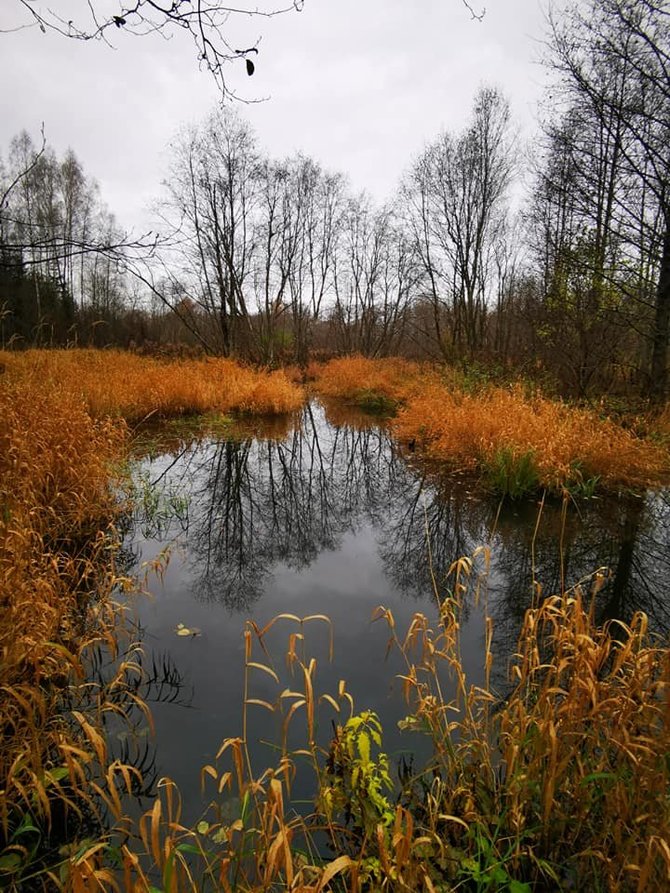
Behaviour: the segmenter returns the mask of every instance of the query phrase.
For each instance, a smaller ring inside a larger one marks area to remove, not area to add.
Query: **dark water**
[[[138,567],[153,560],[169,545],[170,559],[162,580],[150,579],[151,598],[136,603],[146,663],[153,681],[148,690],[158,734],[144,749],[145,768],[152,777],[170,776],[180,785],[189,819],[197,818],[201,805],[200,768],[213,761],[223,738],[242,733],[244,629],[249,618],[261,627],[278,614],[327,615],[332,624],[334,655],[329,661],[329,625],[318,619],[304,624],[306,653],[317,657],[317,691],[335,693],[344,678],[358,708],[377,710],[385,728],[385,748],[397,756],[422,747],[415,735],[398,732],[397,722],[406,713],[396,675],[403,667],[394,651],[386,658],[388,627],[370,619],[380,603],[392,611],[398,629],[404,632],[416,611],[437,617],[433,576],[442,595],[451,584],[448,572],[453,561],[483,545],[490,547],[491,565],[487,581],[480,580],[479,604],[470,593],[463,618],[462,647],[465,669],[472,684],[481,683],[484,645],[483,602],[494,619],[495,684],[504,692],[508,663],[524,612],[531,602],[533,576],[548,594],[606,565],[612,577],[597,599],[598,617],[629,619],[636,609],[648,612],[651,626],[663,634],[670,628],[670,498],[666,492],[589,501],[567,505],[544,503],[538,522],[539,502],[506,505],[484,495],[476,482],[445,480],[393,442],[385,428],[349,410],[312,404],[296,419],[251,432],[237,432],[233,440],[204,440],[141,461],[136,474],[146,501],[125,544]],[[254,644],[255,661],[272,662],[281,679],[279,687],[267,673],[251,671],[249,696],[273,702],[284,687],[299,688],[300,679],[291,678],[283,658],[290,632],[300,631],[293,620],[279,620],[265,638],[267,654]],[[281,743],[280,718],[257,706],[250,706],[248,733],[256,769],[275,761],[278,753],[263,741]],[[333,710],[325,703],[320,714],[320,738],[326,741]],[[178,623],[201,630],[197,637],[177,636]],[[304,742],[298,715],[293,725],[292,743]],[[485,563],[480,557],[472,579]],[[309,797],[308,785],[297,794]]]

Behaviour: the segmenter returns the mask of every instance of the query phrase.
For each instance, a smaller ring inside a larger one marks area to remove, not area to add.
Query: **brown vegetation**
[[[318,393],[328,397],[338,397],[361,404],[372,398],[382,398],[396,404],[405,401],[414,388],[423,368],[418,364],[401,358],[371,359],[358,355],[335,359],[313,370]]]
[[[2,361],[7,365],[7,379],[26,378],[53,383],[60,389],[83,397],[90,412],[94,417],[121,416],[134,423],[154,414],[165,416],[210,412],[234,412],[261,414],[278,414],[295,410],[303,404],[302,391],[288,380],[282,372],[269,373],[252,369],[226,359],[183,360],[166,362],[121,351],[75,350],[62,351],[32,350],[24,353],[2,352]]]
[[[49,853],[51,832],[70,838],[69,822],[98,821],[102,810],[120,819],[122,812],[119,794],[133,786],[134,770],[110,761],[101,723],[107,710],[123,718],[129,706],[143,706],[134,694],[138,670],[131,658],[123,660],[107,682],[86,679],[87,654],[101,644],[114,654],[124,614],[111,597],[115,589],[133,584],[117,572],[115,558],[120,539],[114,525],[123,509],[119,489],[131,439],[125,420],[214,409],[277,413],[301,405],[303,393],[281,376],[250,371],[230,362],[194,361],[166,364],[116,352],[74,351],[32,351],[22,354],[2,353],[4,373],[0,384],[0,721],[3,731],[0,749],[0,881],[19,886],[30,873],[53,882],[54,865],[63,867],[64,877],[77,877],[76,863],[88,864],[76,845],[71,853]],[[108,882],[111,876],[105,869],[91,869],[90,883]]]
[[[457,469],[512,476],[518,463],[526,463],[529,489],[543,486],[553,491],[580,486],[595,478],[606,487],[656,485],[666,478],[669,469],[667,450],[591,410],[545,397],[520,384],[503,387],[469,381],[465,375],[446,367],[424,367],[400,359],[376,360],[354,357],[331,361],[317,375],[317,392],[374,405],[374,396],[401,407],[393,427],[400,440],[422,446],[429,457],[445,462]]]
[[[123,420],[93,420],[81,399],[35,376],[19,382],[5,375],[0,390],[0,719],[3,731],[0,755],[0,862],[4,877],[19,877],[27,869],[36,869],[47,846],[40,836],[52,826],[53,812],[57,811],[60,835],[70,819],[91,815],[106,796],[96,794],[90,784],[92,766],[104,764],[106,744],[95,728],[99,720],[76,710],[84,701],[102,713],[108,706],[105,693],[95,681],[84,682],[85,654],[97,643],[104,642],[114,651],[118,617],[109,599],[112,588],[122,582],[115,572],[115,536],[113,524],[120,510],[111,467],[124,455],[127,433]],[[122,682],[127,665],[120,667],[117,685]]]
[[[555,491],[598,477],[604,486],[615,487],[621,485],[643,486],[660,482],[668,472],[668,459],[666,451],[590,410],[574,407],[536,395],[527,396],[520,387],[509,389],[491,388],[473,396],[437,386],[428,389],[408,402],[397,419],[395,430],[401,439],[416,439],[424,445],[428,455],[466,469],[487,469],[504,450],[514,459],[530,455],[537,472],[539,485]]]
[[[448,580],[434,582],[439,626],[417,613],[405,635],[383,607],[377,613],[406,662],[402,678],[409,708],[404,727],[431,737],[431,762],[394,786],[378,720],[372,711],[357,712],[343,682],[337,692],[318,692],[316,661],[305,644],[307,622],[285,615],[261,630],[250,622],[245,645],[246,709],[264,709],[283,716],[284,732],[304,714],[304,747],[284,751],[277,765],[252,776],[243,717],[241,737],[224,740],[217,763],[203,768],[203,781],[215,784],[213,807],[194,829],[181,824],[178,791],[166,781],[146,815],[136,824],[124,813],[122,798],[138,780],[136,770],[111,760],[102,729],[106,711],[124,718],[130,708],[145,709],[127,679],[141,672],[130,654],[107,686],[85,679],[85,655],[98,643],[114,652],[122,616],[112,599],[113,588],[129,584],[115,568],[118,468],[129,452],[126,421],[206,409],[260,411],[301,405],[303,393],[283,376],[254,372],[225,360],[164,363],[111,352],[74,351],[6,354],[0,392],[0,706],[3,737],[0,753],[0,872],[10,888],[18,889],[27,877],[75,890],[184,890],[259,891],[278,887],[308,893],[339,889],[489,889],[528,893],[533,887],[661,891],[670,871],[667,752],[670,748],[668,650],[648,637],[644,615],[598,629],[579,589],[541,601],[527,613],[513,664],[511,693],[500,702],[490,683],[492,622],[487,616],[483,687],[474,686],[465,678],[460,648],[460,615],[466,600],[480,595],[471,559],[454,562]],[[397,360],[373,361],[357,358],[334,361],[317,372],[317,389],[365,403],[379,396],[402,409],[394,423],[400,437],[421,440],[430,454],[467,468],[482,467],[502,449],[533,456],[542,484],[557,488],[588,474],[601,474],[606,482],[643,482],[663,473],[665,452],[596,414],[514,388],[469,385],[459,374]],[[289,805],[294,766],[307,761],[314,773],[315,810],[296,817]],[[286,658],[293,677],[282,680],[267,662],[265,633],[278,622],[291,624]],[[277,700],[254,699],[253,677],[259,670],[278,682]],[[318,738],[319,710],[337,713],[337,732],[329,747]],[[91,832],[91,820],[104,811],[113,828]],[[596,573],[591,594],[595,598],[604,578]],[[241,814],[229,816],[233,791]],[[50,839],[69,838],[64,848]]]
[[[140,822],[135,861],[126,856],[126,889],[147,889],[150,877],[160,877],[165,889],[240,891],[283,889],[301,893],[341,890],[483,890],[528,893],[533,890],[663,891],[670,872],[667,751],[670,746],[668,651],[651,640],[642,613],[625,624],[595,625],[587,602],[596,598],[605,576],[595,573],[590,590],[574,589],[546,599],[527,612],[512,667],[510,693],[502,701],[489,683],[493,626],[488,616],[482,660],[484,686],[473,685],[466,677],[461,656],[460,617],[466,601],[482,595],[472,560],[464,558],[453,564],[445,591],[434,590],[440,613],[437,627],[418,612],[405,632],[397,629],[393,615],[381,606],[374,617],[389,624],[390,643],[404,658],[403,682],[409,713],[401,724],[409,731],[427,736],[433,748],[429,760],[393,784],[378,717],[369,709],[358,713],[343,681],[336,692],[319,691],[317,658],[307,646],[309,627],[328,618],[280,615],[261,629],[250,620],[245,635],[245,711],[262,709],[283,716],[284,750],[276,765],[253,774],[243,719],[241,736],[224,739],[215,762],[201,771],[213,803],[194,829],[181,824],[178,792],[169,782]],[[314,776],[315,811],[297,816],[289,802],[296,766],[308,765]],[[280,661],[270,664],[265,637],[274,626],[288,624],[286,660],[292,682],[286,688]],[[260,671],[277,682],[276,700],[254,698],[254,681]],[[336,734],[328,747],[319,742],[318,727],[323,713],[336,716]],[[286,749],[287,728],[304,720],[303,745],[296,752]]]

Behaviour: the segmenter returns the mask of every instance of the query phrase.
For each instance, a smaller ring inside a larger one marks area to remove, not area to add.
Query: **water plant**
[[[321,395],[345,399],[373,412],[393,413],[414,389],[415,383],[421,374],[422,368],[419,364],[399,358],[372,359],[360,356],[348,356],[333,360],[314,369],[316,391]]]
[[[55,865],[66,861],[58,851],[64,840],[76,841],[100,825],[103,811],[115,812],[119,785],[131,786],[132,769],[107,761],[107,746],[99,730],[108,711],[122,717],[126,711],[111,695],[126,688],[127,675],[136,672],[132,653],[119,664],[108,685],[86,678],[85,668],[91,649],[103,643],[115,654],[123,617],[110,598],[113,590],[128,583],[116,566],[117,539],[114,524],[121,510],[112,472],[125,447],[128,432],[123,421],[92,420],[82,400],[46,382],[4,380],[0,389],[0,502],[6,507],[0,525],[0,718],[3,730],[0,754],[0,867],[3,884],[11,888],[41,879],[50,882]]]
[[[485,476],[489,486],[497,493],[515,500],[529,495],[536,491],[540,484],[540,480],[533,452],[529,451],[518,454],[509,447],[503,447],[495,451],[492,457],[485,465]]]

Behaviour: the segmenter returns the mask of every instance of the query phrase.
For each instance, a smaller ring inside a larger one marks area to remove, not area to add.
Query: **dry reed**
[[[469,470],[487,468],[500,450],[508,450],[514,456],[531,455],[537,469],[540,485],[555,491],[597,476],[605,486],[659,484],[667,477],[668,453],[657,445],[641,438],[612,421],[601,418],[591,410],[574,407],[536,395],[528,397],[521,388],[489,388],[473,396],[432,384],[407,403],[395,422],[395,432],[402,440],[415,440],[423,446],[429,456]]]
[[[127,681],[140,671],[132,658],[121,661],[112,679],[104,683],[85,678],[86,654],[101,643],[114,655],[123,613],[112,597],[113,590],[133,584],[116,571],[115,556],[119,541],[114,525],[123,509],[119,495],[120,470],[131,446],[126,421],[211,410],[250,413],[281,413],[301,406],[303,393],[279,374],[258,373],[229,361],[158,362],[115,351],[32,351],[2,354],[0,382],[0,723],[4,732],[0,744],[0,885],[17,889],[25,883],[64,884],[75,889],[83,882],[114,887],[114,874],[96,863],[96,854],[110,851],[106,837],[79,847],[74,840],[68,852],[53,850],[59,835],[76,833],[77,822],[98,822],[102,812],[122,821],[121,792],[132,790],[135,770],[111,760],[102,728],[107,711],[123,717],[128,705],[144,709]]]
[[[75,709],[84,703],[94,704],[96,713],[104,712],[108,705],[102,686],[84,678],[85,653],[100,641],[114,651],[118,616],[108,594],[121,582],[114,570],[115,537],[113,525],[120,508],[113,486],[112,467],[123,455],[128,435],[124,421],[92,420],[82,400],[32,376],[19,382],[3,375],[0,392],[0,720],[3,730],[0,752],[0,879],[9,886],[19,886],[31,872],[48,879],[46,864],[42,864],[52,833],[63,835],[69,821],[94,816],[111,792],[105,781],[98,792],[91,787],[92,776],[106,768],[106,745],[97,728],[100,721]],[[128,667],[121,664],[116,682],[119,686]]]
[[[457,470],[489,473],[502,459],[511,466],[526,460],[532,467],[535,485],[557,492],[582,486],[590,480],[597,480],[606,487],[655,485],[667,480],[670,469],[667,450],[589,409],[570,406],[558,400],[549,399],[522,386],[494,387],[483,381],[473,386],[464,374],[450,368],[426,367],[395,358],[372,360],[361,357],[349,357],[332,361],[320,369],[316,384],[318,392],[329,397],[339,397],[365,404],[371,394],[390,400],[399,410],[393,427],[398,438],[422,447],[429,457],[446,463]]]
[[[488,891],[530,893],[534,890],[602,890],[662,893],[670,880],[670,811],[667,800],[670,777],[670,661],[667,648],[648,636],[645,616],[637,613],[628,626],[618,622],[597,628],[585,599],[595,599],[605,577],[595,573],[589,593],[577,588],[547,599],[526,614],[511,672],[512,685],[505,699],[495,694],[490,682],[493,627],[488,617],[482,660],[484,685],[472,685],[466,677],[461,656],[460,619],[465,600],[478,597],[471,559],[463,558],[453,564],[445,591],[436,588],[440,617],[437,627],[417,612],[406,631],[400,631],[391,612],[380,607],[374,617],[389,624],[390,642],[406,663],[401,678],[409,710],[402,727],[430,737],[433,757],[392,784],[378,719],[369,709],[358,714],[343,681],[336,692],[319,693],[318,660],[307,648],[308,627],[327,618],[280,615],[262,629],[249,621],[245,635],[245,700],[241,736],[224,739],[214,763],[203,767],[202,779],[214,799],[205,817],[192,829],[181,824],[178,791],[168,781],[139,825],[135,848],[124,848],[126,889],[146,889],[150,878],[160,879],[161,889],[197,891],[204,889],[250,893],[279,889],[302,893],[333,891]],[[252,708],[283,716],[283,753],[275,766],[253,773],[246,737],[246,712]],[[309,765],[314,775],[315,811],[301,816],[291,810],[290,793],[297,765]],[[265,639],[271,627],[288,622],[286,663],[292,671],[287,685],[269,656]],[[318,744],[318,729],[324,711],[337,720],[335,735],[328,748]],[[276,700],[255,698],[253,681],[260,674],[277,682]],[[291,752],[286,747],[288,729],[302,717],[304,745]]]
[[[529,893],[533,888],[663,892],[670,882],[670,761],[670,661],[667,647],[650,639],[644,615],[598,629],[579,589],[546,600],[527,612],[512,669],[513,686],[502,700],[490,686],[493,624],[487,617],[483,664],[485,685],[473,686],[463,672],[460,613],[472,592],[470,559],[457,561],[435,592],[440,614],[437,628],[418,612],[402,634],[389,610],[378,611],[406,665],[401,677],[409,707],[404,727],[430,736],[434,755],[427,765],[392,790],[378,719],[369,710],[358,714],[344,683],[332,694],[317,690],[317,661],[306,645],[308,626],[328,619],[281,616],[261,630],[250,622],[245,637],[245,701],[241,735],[223,741],[216,764],[203,767],[203,782],[213,786],[214,806],[194,829],[182,824],[177,790],[164,780],[152,806],[135,827],[123,814],[121,794],[133,788],[133,769],[110,761],[100,715],[117,707],[97,690],[92,714],[76,709],[85,645],[102,639],[113,649],[117,618],[109,594],[115,584],[112,525],[119,508],[113,488],[113,467],[128,449],[125,423],[104,417],[110,413],[138,420],[151,413],[295,406],[295,390],[282,380],[208,362],[164,365],[120,356],[121,372],[108,371],[112,352],[33,353],[1,357],[7,369],[0,383],[0,718],[4,731],[0,752],[0,881],[17,890],[34,855],[25,817],[48,830],[55,811],[76,814],[104,807],[125,831],[121,841],[104,835],[75,843],[57,855],[61,869],[36,867],[49,884],[77,891],[270,891],[321,893],[330,890],[473,890]],[[399,436],[423,441],[431,454],[471,468],[502,446],[536,455],[545,484],[560,487],[572,473],[601,474],[607,482],[642,481],[662,472],[663,457],[650,446],[595,415],[513,390],[483,389],[475,397],[446,387],[436,374],[398,363],[384,395],[407,404],[396,422]],[[283,752],[276,766],[253,773],[246,738],[246,712],[258,708],[283,717]],[[295,815],[290,806],[291,782],[299,761],[314,771],[315,809],[310,816]],[[280,621],[289,624],[285,661],[293,674],[287,685],[268,659],[266,633]],[[340,366],[340,390],[362,383],[370,392],[382,386],[384,363],[369,365]],[[278,683],[275,701],[254,698],[253,677],[259,673]],[[336,734],[329,747],[318,739],[319,713],[337,716]],[[303,716],[303,747],[287,749],[288,731]],[[113,684],[138,668],[128,659]],[[444,696],[446,676],[455,688],[453,700]],[[596,574],[590,598],[595,598],[604,579]],[[238,380],[243,397],[225,390]],[[231,793],[240,814],[229,816]]]
[[[75,350],[61,351],[31,350],[24,353],[3,352],[0,356],[0,363],[5,365],[7,379],[29,379],[52,383],[60,389],[84,399],[89,410],[95,417],[120,416],[135,423],[153,414],[166,417],[190,413],[227,412],[280,414],[298,409],[304,401],[303,392],[281,372],[258,371],[225,359],[181,360],[162,361],[116,350]]]
[[[423,370],[419,364],[399,358],[370,359],[360,356],[351,356],[333,360],[313,370],[317,392],[327,397],[337,397],[363,404],[372,397],[381,397],[396,404],[404,401],[415,390],[416,382]]]

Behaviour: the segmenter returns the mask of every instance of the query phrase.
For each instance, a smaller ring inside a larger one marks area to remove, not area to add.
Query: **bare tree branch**
[[[100,40],[111,46],[111,34],[120,31],[139,38],[156,32],[169,39],[176,30],[185,31],[195,44],[199,64],[214,77],[222,95],[231,95],[224,73],[224,66],[236,60],[245,60],[248,75],[254,74],[254,65],[249,57],[258,54],[258,40],[243,48],[232,47],[227,36],[227,26],[231,17],[241,18],[250,17],[271,18],[290,12],[302,11],[304,0],[293,0],[285,5],[266,10],[224,5],[215,0],[136,0],[122,4],[116,13],[100,15],[93,0],[88,0],[89,21],[66,19],[53,10],[36,5],[32,0],[17,0],[18,4],[28,11],[31,21],[7,31],[15,31],[25,27],[38,26],[43,33],[51,31],[69,39],[85,41]]]

